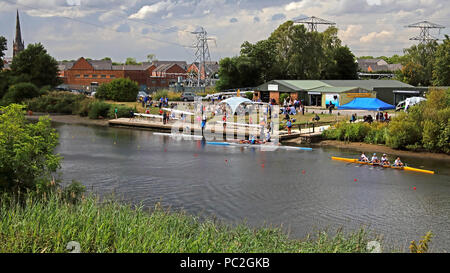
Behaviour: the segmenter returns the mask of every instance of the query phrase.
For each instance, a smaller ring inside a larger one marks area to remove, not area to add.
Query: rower
[[[369,160],[365,154],[363,151],[360,157],[359,161],[364,162],[369,162]]]
[[[381,162],[384,166],[385,165],[389,166],[390,164],[389,160],[388,159],[386,154],[383,154],[382,158],[381,156]]]
[[[251,142],[249,143],[253,144],[257,143],[256,142],[255,136],[253,135],[252,134]]]
[[[403,167],[404,164],[401,162],[400,157],[397,157],[394,163],[394,166],[399,167]]]
[[[371,159],[371,163],[379,163],[379,161],[376,155],[376,153],[374,153]]]

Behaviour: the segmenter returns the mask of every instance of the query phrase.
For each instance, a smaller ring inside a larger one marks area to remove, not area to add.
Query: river
[[[431,245],[431,252],[450,252],[450,163],[436,160],[402,157],[402,161],[412,166],[436,171],[433,175],[331,161],[330,156],[357,157],[358,151],[332,148],[315,148],[311,151],[284,150],[268,151],[252,148],[228,147],[204,145],[201,141],[177,140],[164,136],[153,135],[151,131],[78,125],[60,124],[55,126],[60,135],[60,143],[56,151],[64,157],[62,164],[62,179],[65,184],[74,179],[83,183],[88,189],[103,195],[113,192],[123,200],[151,207],[157,202],[175,209],[183,209],[192,214],[204,216],[214,216],[230,224],[245,222],[254,228],[265,225],[282,226],[292,238],[303,238],[309,233],[326,229],[334,231],[341,227],[345,231],[353,231],[361,227],[366,227],[375,234],[383,235],[383,240],[388,250],[393,246],[406,252],[410,241],[420,239],[430,229],[434,235]]]

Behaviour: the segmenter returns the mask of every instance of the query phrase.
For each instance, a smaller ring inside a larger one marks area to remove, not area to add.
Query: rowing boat
[[[243,143],[223,142],[206,142],[206,144],[220,146],[232,146],[243,147],[247,147],[252,148],[250,147],[265,149],[277,149],[296,150],[304,150],[311,151],[312,149],[313,148],[304,147],[286,146],[282,146],[266,144],[255,144]]]
[[[182,138],[180,137],[186,138],[190,138],[198,140],[204,139],[202,138],[204,137],[197,135],[182,134],[178,133],[164,133],[154,132],[153,135],[167,136],[177,138]]]
[[[375,163],[359,161],[358,159],[354,159],[337,157],[331,157],[332,160],[345,161],[345,162],[361,164],[367,165],[378,166],[386,168],[398,169],[401,170],[412,171],[430,174],[434,174],[434,171],[427,170],[409,167],[407,166],[398,167],[400,166],[384,165],[379,163]]]

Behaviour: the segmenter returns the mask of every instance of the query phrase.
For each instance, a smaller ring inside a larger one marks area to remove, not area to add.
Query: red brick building
[[[117,78],[128,78],[138,83],[141,90],[154,90],[167,87],[172,83],[176,83],[179,77],[186,79],[186,70],[176,63],[143,63],[139,65],[113,65],[111,60],[87,60],[83,57],[74,62],[70,62],[60,63],[59,68],[59,74],[67,88],[81,90],[94,91],[96,87],[104,83],[108,83]]]

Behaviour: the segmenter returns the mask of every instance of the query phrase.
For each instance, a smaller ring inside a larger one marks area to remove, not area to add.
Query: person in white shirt
[[[375,164],[380,162],[377,157],[376,154],[377,153],[374,153],[371,159],[371,163],[375,163]]]
[[[364,162],[369,162],[369,160],[365,154],[363,153],[365,152],[363,152],[360,157],[359,161]]]
[[[386,154],[383,154],[382,158],[381,156],[381,163],[384,165],[390,165],[390,163],[388,159]]]
[[[394,163],[394,166],[398,167],[402,167],[405,165],[401,162],[400,157],[397,157]]]

